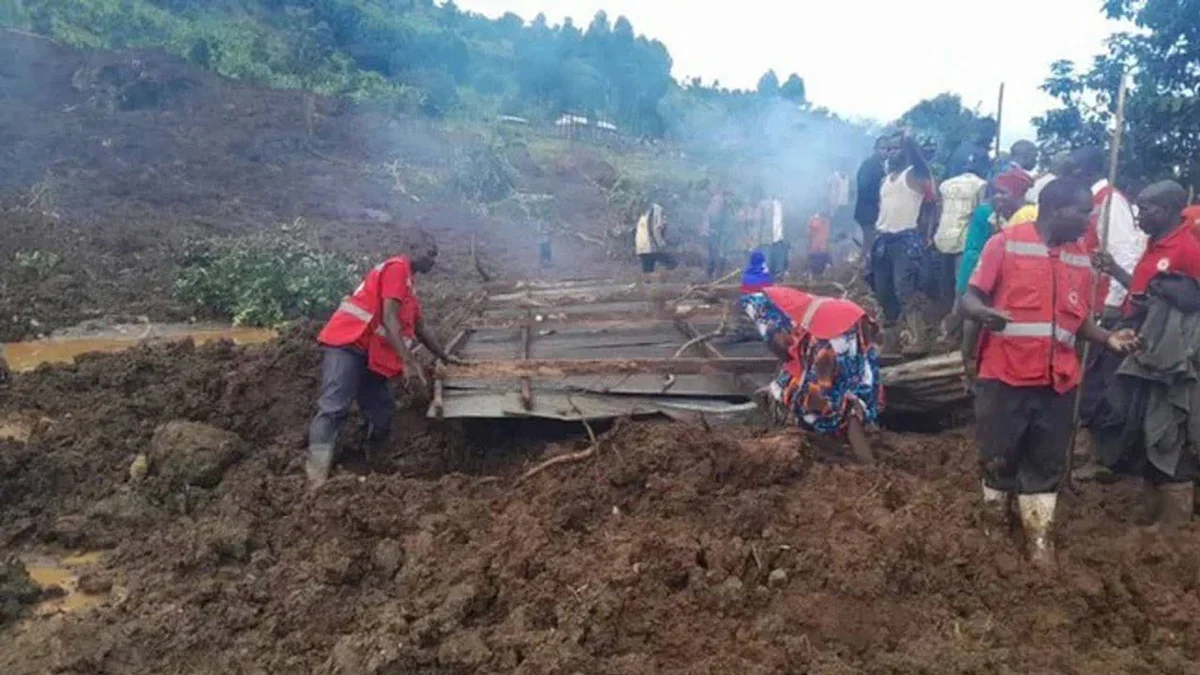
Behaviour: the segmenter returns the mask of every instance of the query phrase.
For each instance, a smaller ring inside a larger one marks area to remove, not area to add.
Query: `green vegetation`
[[[601,11],[584,31],[568,22],[552,27],[542,15],[527,23],[512,13],[496,20],[459,10],[453,2],[437,4],[429,0],[39,0],[0,0],[0,25],[41,33],[73,47],[110,49],[159,47],[230,77],[254,80],[274,87],[306,89],[359,101],[384,100],[431,115],[504,113],[550,121],[566,110],[594,119],[610,119],[629,135],[661,137],[684,121],[679,103],[664,111],[661,106],[669,93],[682,91],[670,76],[671,57],[664,44],[637,34],[624,16],[613,21]],[[804,105],[804,81],[793,73],[781,87],[773,71],[767,78],[775,83],[754,96]],[[708,88],[710,102],[738,94],[715,86]]]
[[[14,264],[19,269],[39,280],[47,279],[61,261],[60,256],[53,252],[37,250],[33,251],[19,251],[14,254]]]
[[[1104,10],[1109,17],[1134,23],[1138,30],[1118,33],[1109,39],[1109,51],[1095,58],[1089,70],[1081,70],[1068,60],[1055,63],[1043,89],[1058,100],[1061,105],[1036,120],[1041,143],[1052,151],[1087,145],[1106,145],[1113,123],[1120,80],[1126,71],[1133,74],[1126,112],[1126,125],[1120,167],[1120,180],[1131,187],[1161,178],[1173,178],[1200,189],[1200,0],[1106,0]]]
[[[209,314],[232,319],[236,325],[273,327],[295,318],[326,315],[359,281],[367,266],[337,255],[320,251],[304,239],[304,221],[298,222],[266,233],[235,239],[206,240],[192,243],[186,251],[176,283],[177,294],[180,299]]]

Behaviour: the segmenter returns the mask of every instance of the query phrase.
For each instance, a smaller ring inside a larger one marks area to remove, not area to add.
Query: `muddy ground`
[[[877,440],[880,467],[847,465],[836,447],[814,443],[792,431],[713,431],[668,423],[626,423],[604,439],[596,459],[516,480],[537,455],[583,448],[579,435],[547,444],[505,435],[525,452],[502,454],[485,433],[424,422],[416,399],[401,417],[389,456],[369,467],[356,460],[315,496],[305,491],[300,447],[317,381],[311,327],[265,347],[158,345],[22,375],[0,394],[0,411],[39,417],[28,442],[5,441],[0,456],[0,541],[7,550],[106,550],[101,577],[124,590],[100,606],[53,619],[32,619],[6,631],[0,666],[4,673],[1089,673],[1194,673],[1200,634],[1200,541],[1194,528],[1171,535],[1139,529],[1130,521],[1135,487],[1089,485],[1062,505],[1061,570],[1042,575],[1026,567],[1012,545],[985,539],[974,516],[977,482],[971,443],[960,432],[933,436],[885,434]],[[149,456],[145,474],[129,471],[140,453]]]
[[[57,616],[28,616],[41,597],[8,554],[0,567],[0,673],[22,674],[279,673],[516,673],[1111,674],[1200,673],[1200,533],[1193,527],[1171,535],[1133,525],[1134,485],[1088,485],[1061,506],[1061,569],[1044,575],[1027,568],[1012,543],[986,540],[976,519],[977,474],[971,441],[961,431],[932,436],[886,433],[877,439],[879,467],[847,465],[840,449],[787,430],[701,428],[657,422],[625,423],[603,439],[596,457],[519,480],[543,456],[587,447],[582,432],[561,427],[434,424],[424,419],[425,395],[404,393],[390,452],[366,461],[348,424],[346,465],[322,492],[308,494],[302,472],[304,437],[318,382],[315,324],[305,324],[266,346],[156,344],[18,375],[0,394],[0,551],[44,557],[100,550],[102,563],[77,584],[100,595],[101,603]],[[466,270],[470,235],[476,235],[489,265],[501,275],[534,268],[536,248],[525,221],[486,210],[454,189],[465,158],[485,143],[474,134],[317,100],[310,134],[303,96],[224,82],[156,53],[84,54],[5,33],[0,47],[0,339],[15,339],[93,319],[182,321],[191,317],[170,293],[180,248],[189,236],[234,236],[302,216],[314,224],[322,245],[351,253],[376,253],[420,222],[434,224],[447,252],[440,272],[421,286],[431,321],[448,337],[450,310],[475,289]],[[570,218],[598,238],[616,222],[606,198],[613,168],[584,150],[545,165],[537,156],[510,153],[522,190],[555,192]],[[634,261],[611,262],[603,246],[568,237],[556,242],[557,275],[622,274]],[[54,265],[13,265],[16,253],[54,253]]]

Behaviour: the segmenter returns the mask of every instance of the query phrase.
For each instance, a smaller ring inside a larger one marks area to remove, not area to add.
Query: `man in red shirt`
[[[1200,244],[1183,215],[1187,202],[1187,194],[1184,188],[1174,181],[1166,180],[1149,185],[1139,195],[1137,201],[1138,210],[1137,226],[1150,237],[1146,250],[1131,274],[1122,270],[1109,253],[1099,252],[1093,258],[1097,269],[1110,275],[1127,289],[1130,296],[1144,295],[1154,277],[1161,273],[1176,272],[1200,279]],[[1127,316],[1132,312],[1131,298],[1127,297],[1124,310]]]
[[[961,305],[965,315],[984,326],[977,345],[964,343],[964,362],[978,361],[976,411],[985,516],[992,532],[1007,527],[1010,497],[1015,493],[1030,557],[1037,564],[1054,563],[1052,532],[1056,499],[1073,425],[1073,404],[1082,371],[1074,345],[1077,337],[1104,344],[1116,351],[1126,351],[1137,345],[1133,331],[1108,332],[1098,327],[1092,318],[1090,293],[1093,273],[1084,246],[1078,241],[1087,228],[1093,201],[1086,185],[1062,179],[1050,183],[1041,193],[1037,222],[1018,224],[993,236],[985,247]]]
[[[421,308],[413,289],[412,274],[429,272],[435,264],[438,249],[432,238],[425,235],[412,247],[412,256],[396,256],[372,269],[352,295],[344,299],[317,338],[323,350],[322,385],[317,412],[309,428],[309,456],[306,470],[311,487],[316,488],[326,482],[335,457],[336,439],[352,404],[356,399],[365,422],[365,438],[368,450],[379,448],[386,440],[395,410],[394,400],[388,383],[389,377],[402,376],[410,382],[425,382],[409,347],[411,340],[419,340],[438,359],[448,362],[460,362],[447,353],[427,330],[421,316]]]

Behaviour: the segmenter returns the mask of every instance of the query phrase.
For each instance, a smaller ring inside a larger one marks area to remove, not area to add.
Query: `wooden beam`
[[[663,374],[759,373],[776,372],[781,367],[777,358],[726,358],[722,359],[706,358],[612,359],[537,359],[506,361],[486,361],[463,365],[446,365],[445,377],[479,378],[518,377],[527,375],[533,377],[550,377],[568,375],[590,375],[654,373]]]
[[[521,352],[520,357],[524,362],[530,359],[532,335],[532,314],[528,313],[522,326],[521,333]],[[521,386],[521,395],[522,405],[525,410],[529,411],[533,409],[533,397],[532,393],[531,380],[528,375],[523,375],[520,380]]]

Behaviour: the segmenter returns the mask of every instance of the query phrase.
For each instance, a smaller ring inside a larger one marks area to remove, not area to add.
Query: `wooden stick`
[[[727,315],[722,318],[719,325],[714,331],[704,334],[696,334],[693,328],[692,332],[694,335],[677,350],[672,357],[678,359],[694,345],[699,344],[709,347],[708,341],[724,335],[726,330],[727,322]],[[722,358],[718,354],[715,358]],[[714,357],[710,352],[709,357]]]
[[[444,413],[444,377],[441,372],[441,366],[438,366],[434,383],[433,402],[433,406],[437,420],[443,419]]]
[[[1108,252],[1111,210],[1118,168],[1118,161],[1123,132],[1126,98],[1128,83],[1128,74],[1123,72],[1118,93],[1115,126],[1109,160],[1109,172],[1108,176],[1110,191],[1102,210],[1101,235],[1101,252]],[[1077,491],[1072,479],[1071,464],[1080,429],[1082,400],[1087,378],[1087,367],[1092,347],[1092,342],[1085,342],[1081,356],[1081,378],[1075,396],[1070,441],[1067,445],[1059,488],[1059,493],[1065,483],[1073,494]],[[1099,281],[1101,275],[1097,274],[1093,277],[1091,293],[1093,312],[1098,303],[1103,302],[1099,297]]]
[[[491,281],[491,277],[484,269],[478,255],[477,246],[477,238],[475,234],[472,234],[470,240],[470,252],[474,267],[483,282],[487,283]]]
[[[1002,147],[1001,132],[1002,134],[1002,122],[1005,88],[1005,84],[1002,82],[999,87],[996,121],[996,131],[995,150],[996,160],[998,161],[1001,155]]]
[[[582,461],[594,456],[598,451],[602,438],[598,437],[587,420],[580,418],[590,439],[590,444],[588,448],[582,451],[555,456],[535,466],[522,475],[517,481],[518,484],[523,483],[533,476],[554,466]],[[605,434],[603,438],[611,437],[621,428],[624,418],[618,418],[611,429]]]
[[[525,322],[521,331],[521,352],[520,356],[523,361],[528,361],[530,357],[531,329],[532,315],[531,313],[526,316]],[[531,382],[530,377],[528,375],[521,377],[521,395],[522,407],[527,411],[532,410],[533,404]]]

